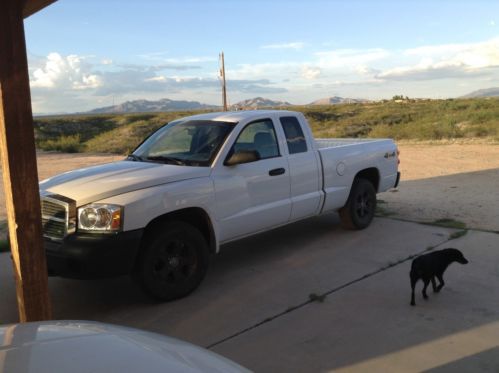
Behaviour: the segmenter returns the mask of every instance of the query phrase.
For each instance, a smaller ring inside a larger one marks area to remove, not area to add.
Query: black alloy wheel
[[[358,230],[363,229],[369,226],[374,216],[376,208],[376,192],[372,183],[368,180],[361,178],[356,178],[353,183],[348,200],[344,207],[339,210],[342,226],[348,229]]]
[[[191,225],[183,222],[165,222],[148,232],[138,260],[135,276],[143,290],[149,295],[157,300],[168,301],[184,297],[189,294],[197,288],[206,274],[209,262],[209,250],[205,239],[198,229]]]

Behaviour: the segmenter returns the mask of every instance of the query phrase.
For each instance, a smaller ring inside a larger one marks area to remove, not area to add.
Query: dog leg
[[[439,284],[437,288],[436,292],[438,292],[444,287],[445,283],[443,279],[443,275],[439,274],[441,275],[437,275],[438,281],[439,279]]]
[[[431,280],[427,279],[422,280],[424,281],[424,286],[422,292],[423,297],[426,301],[428,298],[426,291],[427,288],[430,282],[430,281]]]
[[[434,275],[432,278],[431,276],[431,281],[433,292],[438,292],[439,290],[437,288],[436,283]]]
[[[411,303],[410,301],[411,306],[415,306],[415,285],[417,281],[417,279],[415,279],[411,274]]]

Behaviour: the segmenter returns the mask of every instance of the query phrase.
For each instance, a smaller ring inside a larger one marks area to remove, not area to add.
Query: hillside
[[[482,89],[474,91],[466,95],[462,96],[462,98],[472,98],[491,97],[495,97],[499,96],[499,87],[494,87],[492,88]]]
[[[485,98],[481,99],[411,100],[400,102],[390,101],[347,104],[281,107],[303,112],[309,121],[315,137],[389,137],[398,140],[414,140],[423,141],[478,138],[499,143],[499,98]],[[37,145],[40,149],[77,152],[82,151],[124,154],[133,150],[147,135],[167,122],[180,117],[199,113],[199,110],[178,112],[108,115],[85,115],[35,118],[35,133]]]
[[[368,102],[368,100],[360,99],[345,98],[337,96],[332,96],[334,97],[329,97],[316,100],[310,103],[309,105],[331,105],[335,104],[352,103],[361,103]]]
[[[291,106],[290,102],[278,101],[268,99],[261,97],[257,97],[255,98],[249,99],[238,102],[235,104],[231,105],[232,110],[249,109],[268,108],[272,107],[276,107]]]

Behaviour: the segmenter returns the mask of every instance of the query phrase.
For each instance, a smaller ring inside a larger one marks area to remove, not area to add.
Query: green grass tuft
[[[390,211],[386,208],[378,205],[376,207],[375,215],[379,217],[387,217],[395,215],[395,212]]]
[[[61,136],[54,139],[50,139],[38,142],[38,148],[48,151],[56,151],[70,153],[77,153],[83,151],[84,147],[80,140],[80,135],[71,135],[69,136]]]
[[[464,229],[464,230],[457,231],[450,234],[449,236],[449,240],[457,239],[461,237],[462,237],[468,233],[468,230]]]
[[[466,224],[463,222],[450,218],[444,218],[442,219],[438,219],[432,222],[431,222],[427,224],[434,225],[435,225],[443,227],[461,229],[466,229]]]

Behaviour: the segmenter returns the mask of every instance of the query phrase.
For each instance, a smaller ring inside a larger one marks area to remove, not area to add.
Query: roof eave
[[[25,3],[23,9],[23,18],[26,18],[39,11],[58,0],[25,0]]]

